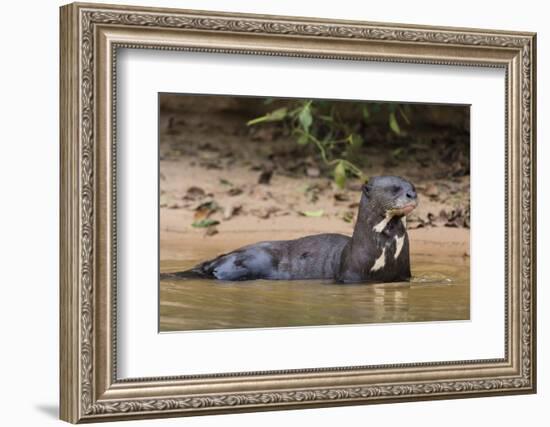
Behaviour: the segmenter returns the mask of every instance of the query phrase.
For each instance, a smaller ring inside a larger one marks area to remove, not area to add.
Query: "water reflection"
[[[419,256],[412,259],[413,278],[410,282],[361,285],[338,285],[330,282],[308,281],[274,281],[222,282],[211,280],[162,280],[160,284],[160,328],[161,332],[172,331],[271,327],[355,324],[376,323],[457,320],[468,320],[470,315],[469,258],[448,258],[435,261],[430,257]],[[161,272],[175,271],[188,268],[199,260],[185,262],[161,261]]]

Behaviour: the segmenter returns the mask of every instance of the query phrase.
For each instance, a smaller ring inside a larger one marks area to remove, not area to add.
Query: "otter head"
[[[416,189],[412,183],[400,177],[394,176],[379,176],[370,178],[363,188],[363,192],[367,199],[369,207],[373,210],[387,218],[400,217],[410,214],[418,205]]]

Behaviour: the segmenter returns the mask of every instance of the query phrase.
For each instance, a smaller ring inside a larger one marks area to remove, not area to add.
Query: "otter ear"
[[[368,182],[363,185],[362,190],[365,195],[369,195],[371,188],[371,187]]]

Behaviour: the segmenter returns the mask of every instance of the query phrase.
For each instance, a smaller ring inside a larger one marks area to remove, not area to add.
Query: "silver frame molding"
[[[330,20],[77,3],[61,7],[60,68],[61,210],[60,225],[60,350],[61,418],[71,423],[236,412],[529,393],[536,391],[536,260],[535,81],[536,35],[532,33]],[[365,61],[381,61],[505,68],[506,75],[506,174],[505,279],[505,338],[503,359],[310,369],[122,380],[117,378],[116,357],[116,62],[118,48],[181,50],[233,54],[270,55]]]

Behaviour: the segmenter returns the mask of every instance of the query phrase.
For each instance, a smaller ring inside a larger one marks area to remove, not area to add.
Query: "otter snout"
[[[407,215],[411,213],[418,205],[417,193],[416,193],[415,189],[411,189],[405,190],[405,194],[396,201],[396,210],[401,211],[402,215]]]
[[[411,213],[418,205],[418,198],[414,186],[409,182],[401,178],[401,191],[399,191],[397,196],[394,201],[394,205],[391,210],[393,215],[407,215]]]
[[[409,190],[408,192],[407,190],[406,197],[407,199],[416,200],[417,196],[416,191],[414,190]]]

